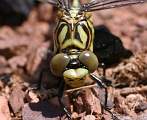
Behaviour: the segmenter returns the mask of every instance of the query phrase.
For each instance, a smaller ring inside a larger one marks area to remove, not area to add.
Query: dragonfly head
[[[80,72],[84,74],[77,76],[80,77],[86,74],[94,72],[97,69],[98,65],[98,60],[96,56],[93,52],[89,51],[83,51],[83,52],[76,54],[73,55],[64,53],[59,53],[54,56],[51,61],[50,65],[51,71],[55,76],[62,77],[62,76],[67,77],[73,77],[71,76],[77,77],[74,73],[77,69],[80,74]]]

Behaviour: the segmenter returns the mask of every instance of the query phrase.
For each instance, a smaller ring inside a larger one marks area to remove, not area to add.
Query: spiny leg
[[[65,84],[63,80],[61,80],[60,83],[58,93],[58,100],[60,105],[67,116],[69,120],[71,120],[71,114],[70,113],[66,108],[62,100],[63,95],[64,91]]]
[[[101,67],[103,71],[102,72],[101,82],[102,80],[103,82],[106,86],[111,86],[112,82],[110,80],[106,79],[106,68],[107,68],[106,64],[102,62],[102,63],[99,64],[99,67]]]
[[[107,88],[107,87],[102,80],[103,79],[98,78],[96,75],[92,74],[90,74],[91,78],[96,81],[96,82],[100,87],[105,89],[105,100],[103,105],[101,102],[102,112],[103,115],[103,109],[104,109],[111,114],[113,120],[119,120],[109,109],[107,106],[108,93]]]

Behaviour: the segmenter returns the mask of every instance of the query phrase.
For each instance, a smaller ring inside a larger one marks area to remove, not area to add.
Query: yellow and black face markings
[[[90,51],[93,51],[93,47],[94,33],[94,29],[93,24],[90,19],[91,18],[87,19],[86,20],[89,30],[90,34],[89,36],[90,36],[89,40],[90,38],[89,43],[88,45],[90,45],[86,47],[88,47]]]
[[[77,25],[77,29],[76,30],[80,37],[81,41],[83,41],[84,46],[85,44],[85,50],[87,47],[87,42],[89,39],[89,32],[87,27],[87,23],[84,21],[80,21]],[[76,33],[75,32],[75,34],[76,34]]]
[[[86,77],[82,77],[84,78],[77,78],[73,80],[74,79],[64,78],[66,82],[66,84],[73,88],[81,87],[86,85],[84,81],[85,81]]]
[[[67,70],[63,73],[64,79],[66,83],[67,84],[72,87],[74,88],[75,87],[80,87],[85,85],[85,82],[86,78],[85,80],[87,73],[88,75],[88,70],[84,68],[78,68],[76,69],[71,69]]]
[[[87,38],[87,40],[85,42],[85,49],[89,50],[89,47],[92,40],[91,37],[91,28],[90,28],[86,19],[84,19],[84,21],[79,22],[79,24],[83,30],[84,31],[79,31],[81,35],[83,35],[85,31]],[[84,35],[82,39],[84,40]]]
[[[76,20],[76,19],[64,17],[60,19],[56,28],[55,35],[56,36],[55,39],[56,43],[55,41],[56,46],[60,46],[58,47],[58,51],[62,51],[60,50],[65,49],[69,47],[72,48],[72,46],[75,48],[90,50],[92,51],[92,45],[94,32],[92,24],[89,20],[83,19],[79,21],[79,19]]]
[[[73,16],[67,16],[67,15],[63,13],[60,17],[55,32],[55,45],[57,52],[58,53],[62,53],[62,52],[69,55],[71,60],[76,59],[78,59],[78,56],[82,53],[81,52],[86,50],[91,51],[93,51],[93,43],[94,33],[94,29],[93,25],[91,21],[91,17],[89,14],[83,13],[82,15],[78,15],[76,16],[74,12],[72,15]],[[79,68],[70,68],[71,66],[68,68],[67,66],[67,69],[63,72],[63,76],[66,83],[67,84],[72,87],[80,87],[85,85],[86,84],[85,77],[89,74],[89,70],[88,69],[83,67]],[[76,50],[76,54],[73,54],[72,50]],[[76,13],[77,15],[77,10]],[[79,51],[80,53],[78,53]],[[74,16],[76,17],[73,17]]]
[[[55,43],[54,47],[55,46],[56,53],[60,52],[60,49],[62,45],[62,41],[63,43],[64,39],[67,39],[64,37],[69,36],[71,35],[69,35],[70,33],[68,26],[68,23],[63,19],[59,19],[59,23],[58,21],[57,26],[55,30],[54,37],[54,42],[55,40],[54,45]]]
[[[66,24],[62,24],[59,26],[58,33],[58,39],[57,37],[58,42],[60,45],[61,47],[64,43],[65,39],[67,39],[67,37],[70,37],[69,26]]]

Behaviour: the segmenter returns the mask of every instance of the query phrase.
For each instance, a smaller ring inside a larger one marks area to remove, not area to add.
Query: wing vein
[[[125,6],[129,5],[138,4],[142,3],[147,2],[147,0],[94,0],[96,1],[93,0],[92,1],[86,4],[82,5],[83,8],[82,9],[86,11],[91,11],[100,10],[113,8]]]

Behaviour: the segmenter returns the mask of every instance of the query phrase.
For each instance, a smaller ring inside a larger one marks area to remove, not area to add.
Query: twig
[[[94,85],[90,85],[77,88],[67,90],[64,92],[69,93],[77,90],[90,88],[95,87],[98,85],[96,84],[92,84]]]
[[[126,95],[138,93],[147,92],[147,86],[141,86],[143,87],[138,87],[128,88],[124,88],[120,90],[121,89],[117,90],[116,89],[116,93],[118,93],[123,96],[128,96]]]

